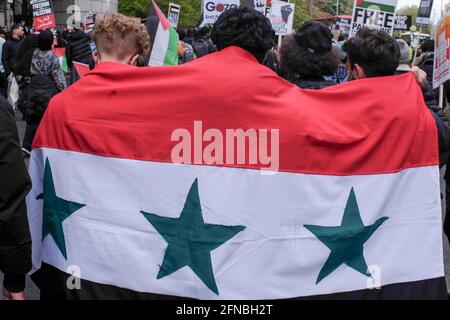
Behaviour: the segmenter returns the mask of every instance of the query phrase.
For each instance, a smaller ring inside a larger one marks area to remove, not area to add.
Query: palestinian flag
[[[66,48],[61,48],[53,47],[52,50],[58,58],[60,63],[61,70],[65,71],[63,72],[68,72],[69,70],[67,62],[66,53]]]
[[[141,68],[110,62],[101,63],[71,87],[51,100],[36,136],[30,162],[33,187],[27,199],[33,247],[33,276],[44,297],[127,299],[181,297],[205,299],[275,299],[300,297],[370,299],[428,299],[447,298],[444,276],[438,151],[436,125],[413,75],[358,80],[319,91],[302,90],[280,78],[243,49],[231,47],[179,67]],[[80,278],[80,289],[70,274]]]
[[[71,85],[76,82],[87,74],[90,70],[90,69],[89,65],[82,63],[74,61],[72,63],[72,67],[70,71],[71,72],[70,77],[70,85]]]
[[[87,74],[90,70],[90,69],[89,65],[82,63],[74,61],[73,62],[73,67],[76,71],[79,77],[80,78],[81,78]]]
[[[178,65],[178,40],[179,42],[178,34],[165,16],[153,0],[152,1],[149,14],[146,25],[151,38],[152,48],[148,66],[161,66]]]

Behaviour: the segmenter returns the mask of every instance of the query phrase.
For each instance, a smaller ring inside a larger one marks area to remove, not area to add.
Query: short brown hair
[[[96,20],[92,38],[96,45],[99,54],[106,53],[114,56],[120,59],[124,58],[128,55],[133,55],[138,54],[141,56],[147,56],[149,49],[150,41],[148,32],[145,27],[134,19],[120,14],[110,13],[106,13],[103,17]]]

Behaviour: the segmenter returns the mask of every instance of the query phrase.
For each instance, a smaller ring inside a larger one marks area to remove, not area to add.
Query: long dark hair
[[[284,38],[279,51],[280,55],[280,67],[284,74],[297,74],[302,80],[322,80],[323,76],[335,74],[339,64],[339,59],[337,50],[333,49],[330,51],[322,53],[317,53],[311,52],[304,48],[298,45],[293,34]]]

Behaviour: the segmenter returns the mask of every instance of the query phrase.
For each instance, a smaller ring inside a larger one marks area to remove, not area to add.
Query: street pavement
[[[444,255],[445,271],[447,282],[447,286],[450,290],[450,249],[449,242],[444,234],[443,239]],[[26,282],[26,295],[27,299],[34,300],[39,300],[39,291],[30,278],[27,277]],[[25,123],[21,119],[21,115],[16,115],[16,121],[18,128],[20,138],[22,141],[25,131]],[[441,179],[441,184],[442,194],[445,194],[445,185]],[[443,215],[445,211],[445,196],[442,203],[443,211]],[[0,284],[3,280],[3,276],[0,272]],[[27,164],[28,166],[28,160],[26,160]]]

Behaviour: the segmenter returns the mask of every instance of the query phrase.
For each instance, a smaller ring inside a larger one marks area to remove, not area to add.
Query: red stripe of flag
[[[360,80],[318,91],[302,90],[280,78],[270,70],[257,62],[252,55],[237,47],[232,47],[182,66],[154,68],[139,68],[116,63],[102,63],[78,82],[52,99],[34,142],[34,148],[45,147],[76,151],[110,157],[163,162],[171,162],[171,153],[177,142],[170,139],[176,129],[187,129],[191,134],[194,154],[194,139],[200,139],[200,147],[204,148],[209,144],[194,132],[194,121],[202,121],[203,132],[210,128],[218,129],[225,137],[226,129],[278,129],[280,138],[279,163],[280,171],[291,172],[336,175],[374,174],[395,172],[408,168],[423,166],[438,165],[438,153],[436,124],[423,99],[421,91],[412,74]],[[248,163],[223,166],[257,169],[261,166]]]

